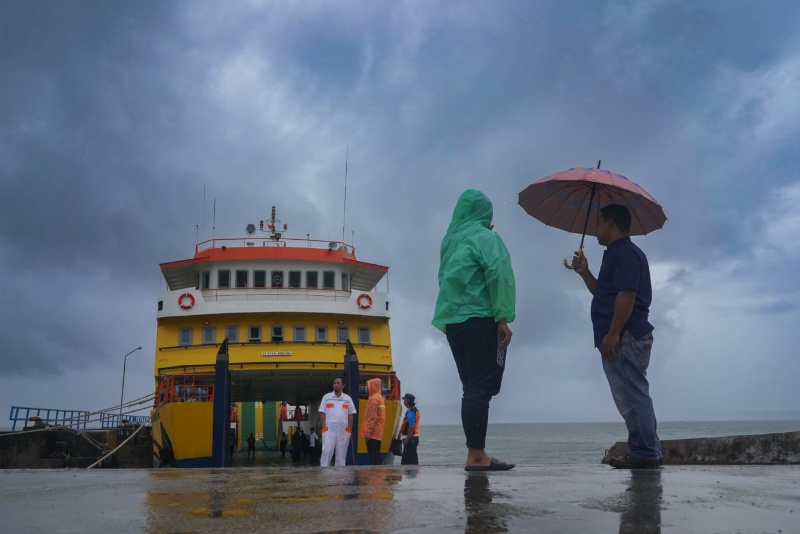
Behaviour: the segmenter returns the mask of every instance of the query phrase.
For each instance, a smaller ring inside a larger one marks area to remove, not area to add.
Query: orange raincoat
[[[385,418],[385,401],[381,393],[381,378],[374,378],[367,382],[368,386],[369,396],[364,416],[362,436],[366,439],[382,440],[384,432]]]

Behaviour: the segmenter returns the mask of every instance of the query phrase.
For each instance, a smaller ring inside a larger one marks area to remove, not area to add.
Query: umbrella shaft
[[[593,184],[591,188],[588,208],[587,210],[585,222],[580,244],[580,249],[583,250],[584,241],[586,233],[588,226],[589,219],[591,211],[591,207],[596,190],[596,184]]]

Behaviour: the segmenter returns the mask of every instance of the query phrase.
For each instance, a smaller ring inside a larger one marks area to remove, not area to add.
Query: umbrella
[[[624,176],[600,169],[600,161],[596,169],[577,167],[554,173],[530,185],[519,194],[518,204],[530,215],[548,225],[573,233],[583,232],[578,254],[582,253],[585,235],[596,235],[598,213],[600,208],[612,203],[625,205],[629,209],[631,216],[630,235],[643,235],[661,228],[667,219],[661,206],[647,191]],[[564,265],[569,267],[566,259]]]

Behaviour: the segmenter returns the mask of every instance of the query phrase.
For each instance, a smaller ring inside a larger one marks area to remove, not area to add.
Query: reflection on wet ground
[[[232,469],[0,471],[0,507],[4,532],[136,532],[169,533],[210,532],[469,532],[609,532],[640,533],[665,532],[798,532],[800,513],[800,466],[760,466],[668,467],[661,470],[617,471],[605,466],[520,466],[509,472],[465,473],[461,466],[388,466],[332,468],[257,467]]]
[[[661,516],[662,496],[663,492],[661,478],[661,469],[634,470],[630,472],[628,484],[625,493],[624,504],[620,514],[620,534],[656,534],[661,532]]]

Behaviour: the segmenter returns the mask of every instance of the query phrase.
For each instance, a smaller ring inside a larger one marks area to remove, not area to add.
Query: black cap
[[[413,394],[407,393],[403,396],[403,399],[405,399],[412,403],[416,402],[415,401],[415,397]]]

